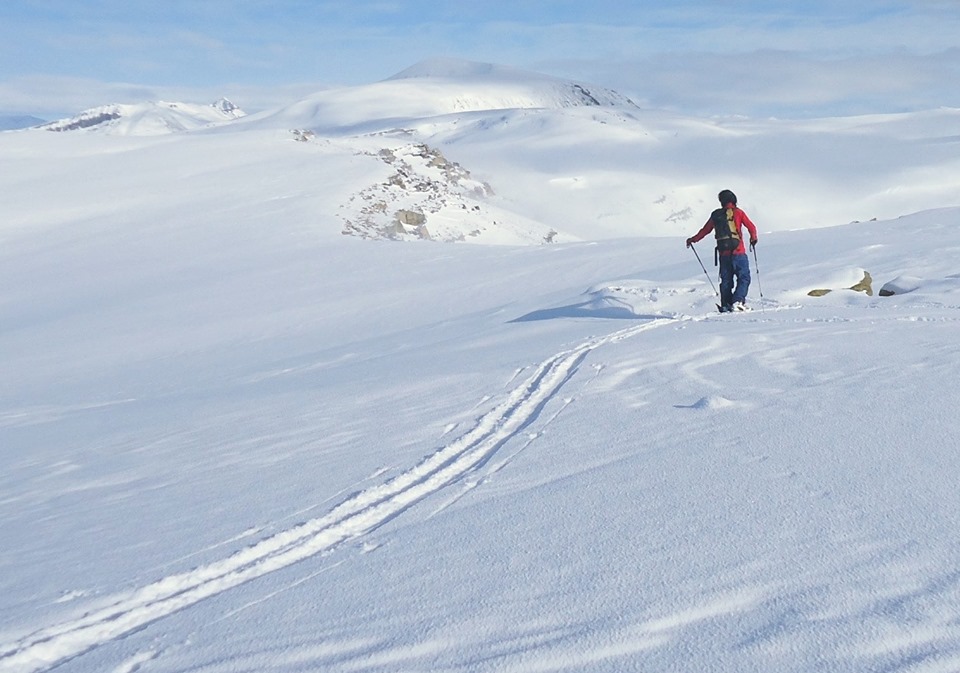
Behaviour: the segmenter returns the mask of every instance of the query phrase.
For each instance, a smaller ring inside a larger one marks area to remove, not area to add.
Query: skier
[[[720,272],[720,289],[721,303],[719,307],[721,312],[741,311],[746,309],[745,302],[751,279],[748,259],[742,235],[742,226],[745,225],[750,235],[750,245],[752,250],[758,242],[757,229],[745,212],[737,207],[737,197],[731,190],[723,190],[717,195],[722,208],[715,210],[700,231],[685,241],[688,248],[714,230],[717,240],[716,254]]]

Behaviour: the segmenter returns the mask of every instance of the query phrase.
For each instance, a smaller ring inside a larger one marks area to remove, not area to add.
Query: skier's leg
[[[720,290],[721,306],[727,308],[731,307],[733,302],[734,278],[734,267],[732,255],[719,255],[720,282]]]
[[[733,256],[732,261],[733,273],[736,277],[736,288],[732,295],[732,303],[745,302],[751,281],[749,262],[747,254]]]

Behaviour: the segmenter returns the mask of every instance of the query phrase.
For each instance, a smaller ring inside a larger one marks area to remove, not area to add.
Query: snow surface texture
[[[399,163],[443,173],[466,165],[454,183],[493,186],[480,199],[546,229],[558,223],[533,217],[556,206],[552,191],[502,192],[572,160],[554,110],[509,112],[549,121],[539,133],[493,140],[471,111],[456,143],[413,129],[406,135],[322,133],[319,122],[303,143],[288,129],[255,122],[160,138],[112,134],[17,132],[0,134],[0,354],[0,671],[611,671],[960,671],[960,521],[958,400],[960,293],[960,208],[942,207],[887,221],[772,232],[762,219],[749,314],[716,315],[714,290],[682,241],[699,224],[700,212],[676,237],[595,238],[586,218],[572,234],[584,241],[546,245],[513,225],[485,241],[532,243],[506,246],[371,241],[341,234],[346,198],[396,174]],[[602,164],[608,122],[575,117],[585,167]],[[869,131],[892,144],[928,122],[918,114]],[[832,119],[793,130],[810,140],[852,122]],[[890,297],[850,290],[867,273]],[[523,144],[538,150],[516,166],[506,158]],[[722,170],[709,181],[738,189]],[[739,188],[746,208],[755,194]]]

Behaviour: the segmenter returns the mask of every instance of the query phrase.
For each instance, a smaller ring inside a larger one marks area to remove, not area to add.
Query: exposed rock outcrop
[[[438,150],[420,142],[397,147],[380,149],[374,156],[394,169],[385,182],[370,186],[350,198],[348,203],[341,209],[344,221],[343,233],[367,238],[455,240],[463,240],[468,233],[454,226],[426,228],[431,217],[445,211],[480,214],[484,207],[483,200],[494,192],[487,183],[473,179],[470,172],[457,163],[449,160]]]
[[[862,280],[850,287],[841,289],[846,289],[864,293],[869,296],[873,296],[872,281],[872,275],[868,272],[864,270],[864,276]],[[807,294],[812,297],[820,297],[830,293],[835,288],[811,289]]]

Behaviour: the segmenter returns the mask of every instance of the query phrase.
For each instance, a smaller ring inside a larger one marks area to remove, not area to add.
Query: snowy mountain
[[[385,81],[365,86],[327,90],[281,109],[253,115],[221,132],[291,130],[295,139],[328,147],[335,138],[341,147],[348,144],[360,156],[369,157],[370,182],[338,198],[344,233],[374,239],[420,239],[511,244],[536,244],[583,239],[583,227],[555,221],[541,212],[528,212],[522,200],[497,196],[512,180],[496,178],[507,173],[492,168],[484,159],[466,155],[470,163],[456,159],[467,142],[491,139],[490,132],[513,121],[526,125],[527,114],[538,120],[545,135],[566,135],[568,129],[547,127],[567,119],[584,138],[596,137],[606,123],[626,123],[639,109],[628,98],[600,87],[550,77],[513,68],[449,59],[433,59],[414,66]],[[572,205],[563,199],[556,204],[561,208]],[[492,137],[501,150],[505,144]]]
[[[423,62],[381,82],[368,85],[326,90],[288,107],[254,116],[248,121],[262,125],[308,128],[325,133],[358,133],[390,129],[410,122],[449,115],[540,109],[554,110],[585,107],[618,107],[638,109],[629,99],[607,89],[507,67],[448,59],[436,59]]]
[[[56,132],[84,131],[119,135],[161,135],[205,128],[212,125],[228,123],[244,116],[244,112],[227,99],[221,99],[210,105],[163,102],[150,102],[135,104],[113,104],[87,110],[76,116],[40,125],[39,129]]]
[[[500,68],[436,61],[374,88],[328,92],[272,113],[160,137],[104,133],[0,133],[0,355],[0,673],[367,672],[691,671],[792,673],[956,670],[960,657],[960,546],[957,542],[960,378],[960,208],[956,204],[958,111],[811,121],[691,119],[623,104],[505,107],[520,88],[543,104],[551,80]],[[709,242],[698,247],[706,269],[683,243],[727,186],[761,226],[747,313],[719,315]],[[448,104],[466,91],[482,105],[459,113]]]

